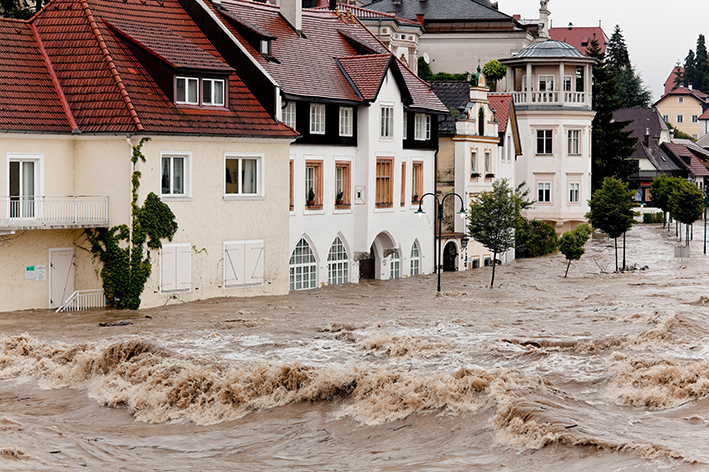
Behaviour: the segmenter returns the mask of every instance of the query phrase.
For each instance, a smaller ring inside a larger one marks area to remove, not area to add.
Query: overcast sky
[[[596,0],[590,1],[568,0],[549,0],[548,8],[551,13],[552,27],[566,27],[570,21],[575,26],[597,26],[600,20],[606,35],[610,38],[616,24],[620,26],[630,54],[631,61],[641,75],[645,84],[651,89],[654,100],[658,100],[663,92],[663,85],[678,59],[683,62],[690,48],[696,51],[696,41],[700,33],[709,36],[709,0],[677,0],[669,2],[665,0]],[[539,18],[540,0],[498,0],[500,11],[510,15],[519,14],[524,18]]]

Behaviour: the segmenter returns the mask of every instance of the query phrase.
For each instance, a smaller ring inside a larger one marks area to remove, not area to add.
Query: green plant
[[[559,249],[565,256],[568,262],[564,278],[567,277],[570,264],[572,260],[579,260],[585,251],[584,246],[593,231],[592,227],[588,223],[584,223],[577,226],[574,230],[565,232],[559,240]]]
[[[336,198],[336,204],[342,204],[343,202],[343,197],[344,195],[342,191],[341,191],[337,193]]]
[[[312,187],[309,189],[308,196],[308,202],[314,202],[315,200],[315,193],[313,188]]]
[[[663,223],[664,219],[663,214],[662,212],[656,212],[654,213],[643,213],[643,222],[644,224],[648,224]]]
[[[502,65],[498,60],[492,60],[483,65],[482,72],[486,79],[490,81],[489,88],[494,91],[496,90],[496,86],[497,82],[506,76],[506,66]]]
[[[516,232],[516,247],[524,250],[525,257],[537,257],[549,254],[555,251],[558,245],[558,237],[554,228],[547,223],[537,220],[529,220],[520,217],[517,223]]]
[[[146,162],[145,157],[142,153],[142,146],[151,138],[142,138],[139,144],[133,147],[131,159],[133,170],[131,178],[132,189],[131,212],[131,226],[123,224],[109,228],[86,229],[85,233],[91,246],[90,250],[95,258],[103,264],[100,272],[103,282],[104,292],[108,306],[123,309],[138,309],[141,303],[140,296],[151,273],[150,251],[146,254],[144,245],[155,250],[162,247],[161,239],[172,240],[178,226],[174,215],[168,206],[164,203],[152,192],[148,194],[142,207],[137,204],[141,173],[135,169],[138,161]]]

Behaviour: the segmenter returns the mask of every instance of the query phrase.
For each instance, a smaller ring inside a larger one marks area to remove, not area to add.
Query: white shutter
[[[190,290],[191,286],[191,245],[181,245],[177,247],[177,269],[176,274],[177,286],[177,290]]]
[[[245,284],[244,269],[244,244],[235,242],[224,242],[224,287],[228,288]]]
[[[160,255],[161,259],[161,286],[160,288],[163,292],[176,290],[177,285],[176,282],[176,259],[177,247],[170,245],[163,245]]]
[[[263,261],[264,245],[263,241],[252,241],[245,243],[245,260],[246,284],[263,284]]]

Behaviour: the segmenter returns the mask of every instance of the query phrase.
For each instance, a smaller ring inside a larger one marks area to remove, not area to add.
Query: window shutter
[[[172,291],[176,290],[176,247],[164,245],[161,251],[161,291]]]
[[[263,259],[264,245],[263,241],[254,241],[245,243],[245,273],[246,279],[245,283],[250,284],[263,284]]]
[[[189,245],[177,247],[177,269],[176,274],[177,286],[177,290],[189,290],[191,287],[191,246]]]
[[[225,243],[224,261],[225,275],[224,286],[227,288],[242,285],[245,283],[244,270],[244,245],[241,243]]]

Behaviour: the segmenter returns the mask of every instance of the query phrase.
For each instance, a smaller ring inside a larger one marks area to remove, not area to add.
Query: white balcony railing
[[[0,230],[71,228],[108,226],[108,196],[0,196]]]
[[[55,312],[77,311],[94,308],[102,308],[106,306],[106,301],[103,289],[96,289],[92,290],[75,291]]]
[[[556,91],[546,92],[535,92],[537,91],[523,92],[518,91],[511,92],[514,103],[518,106],[552,105],[575,106],[583,106],[588,107],[591,103],[590,93],[584,92],[560,92]]]

